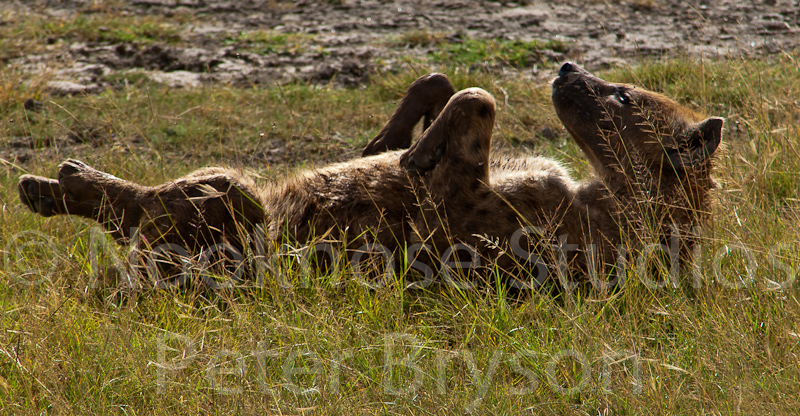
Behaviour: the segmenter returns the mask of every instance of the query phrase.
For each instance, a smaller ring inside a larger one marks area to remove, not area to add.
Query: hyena
[[[691,254],[695,239],[695,230],[710,213],[710,191],[717,186],[711,177],[714,155],[721,142],[723,119],[715,117],[706,118],[659,94],[628,85],[606,82],[572,63],[565,63],[552,83],[552,100],[559,118],[588,159],[596,174],[594,179],[582,182],[573,181],[558,162],[540,157],[495,159],[489,153],[494,105],[487,93],[474,91],[476,99],[458,111],[444,112],[438,117],[446,123],[433,125],[400,159],[400,164],[410,171],[420,174],[427,197],[413,223],[416,236],[431,243],[440,255],[456,241],[481,254],[471,259],[489,258],[491,266],[515,275],[514,269],[528,269],[527,277],[540,281],[555,269],[561,279],[573,271],[596,278],[598,273],[627,262],[647,244],[666,254],[671,267]],[[469,125],[469,131],[454,137],[451,130],[436,131],[441,127],[460,124],[463,118],[488,120],[480,129]],[[607,287],[609,281],[592,279],[592,283]],[[611,279],[615,285],[623,275],[618,274]]]
[[[581,274],[615,264],[623,247],[640,247],[643,233],[654,229],[658,239],[666,239],[677,230],[683,236],[708,215],[713,155],[721,141],[722,119],[704,118],[660,95],[627,85],[606,82],[572,63],[565,63],[552,83],[552,98],[557,114],[595,169],[596,178],[583,182],[574,181],[559,162],[544,157],[493,158],[490,154],[496,107],[491,94],[477,87],[457,92],[443,74],[427,74],[412,84],[391,119],[363,151],[364,157],[270,181],[259,181],[231,168],[206,168],[157,186],[146,186],[123,180],[70,159],[60,165],[57,179],[26,175],[19,180],[21,202],[40,215],[72,214],[99,221],[121,244],[130,241],[134,229],[141,251],[163,244],[179,245],[192,257],[222,241],[243,252],[253,234],[262,229],[270,242],[313,243],[320,235],[346,249],[379,247],[395,256],[413,246],[412,268],[428,272],[436,268],[446,273],[453,265],[499,272],[516,282],[539,283],[556,269]],[[423,118],[422,136],[411,146],[413,126]]]

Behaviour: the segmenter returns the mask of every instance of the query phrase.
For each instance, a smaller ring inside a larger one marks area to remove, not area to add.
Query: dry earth
[[[294,82],[328,83],[354,88],[366,85],[372,73],[408,71],[421,72],[419,65],[442,69],[449,67],[446,60],[436,62],[436,54],[453,45],[476,46],[475,38],[501,41],[536,41],[539,46],[529,64],[474,60],[461,56],[457,65],[488,71],[495,77],[527,77],[536,85],[544,85],[553,75],[560,61],[576,60],[591,70],[634,63],[640,59],[679,55],[714,57],[752,57],[792,51],[800,47],[800,0],[722,1],[704,5],[670,0],[586,1],[528,1],[519,2],[463,0],[443,1],[414,1],[340,0],[336,1],[224,0],[44,0],[0,1],[0,27],[12,27],[19,22],[36,36],[32,42],[30,32],[16,39],[1,39],[0,62],[23,74],[22,81],[34,83],[39,74],[48,73],[46,88],[51,96],[97,93],[143,77],[174,87],[189,87],[211,82],[240,86],[271,86]],[[53,158],[82,157],[100,142],[109,141],[89,123],[77,123],[65,137],[37,137],[15,128],[0,144],[0,162],[10,167],[27,166],[35,154],[50,154]],[[308,160],[323,163],[355,157],[357,148],[322,153],[313,147],[331,140],[303,141],[288,137],[271,137],[266,148],[246,152],[241,164],[261,167],[266,163],[294,165]],[[154,25],[151,31],[142,28],[127,39],[114,30],[135,23]],[[24,102],[26,111],[45,106],[32,98]],[[548,127],[535,127],[548,139],[556,134]],[[145,152],[149,150],[136,142],[126,144]],[[302,143],[321,156],[309,157]],[[231,155],[226,155],[223,163],[231,163]]]
[[[112,12],[130,16],[159,15],[174,21],[180,40],[171,42],[87,43],[47,38],[48,47],[39,53],[5,57],[3,64],[14,64],[34,72],[46,65],[55,69],[58,80],[50,85],[53,94],[99,91],[108,87],[107,75],[116,71],[140,71],[155,80],[177,86],[219,81],[235,84],[270,84],[295,81],[332,82],[351,87],[365,83],[373,72],[405,69],[409,57],[428,57],[438,45],[424,42],[409,42],[412,33],[432,34],[453,43],[466,38],[480,38],[558,41],[563,47],[556,51],[544,51],[545,63],[569,59],[578,61],[592,69],[629,62],[640,58],[687,54],[693,56],[748,56],[780,53],[800,46],[800,1],[773,0],[759,1],[715,1],[704,4],[671,0],[636,0],[617,2],[595,0],[575,1],[525,1],[521,2],[461,0],[447,1],[397,1],[351,0],[332,1],[220,0],[132,0],[128,2],[100,2],[89,0],[4,1],[0,8],[3,24],[30,13],[61,19],[101,12]],[[281,48],[253,48],[246,35],[256,31],[287,34],[290,41]],[[543,80],[552,76],[552,69],[495,67],[487,68],[496,72],[516,71]]]

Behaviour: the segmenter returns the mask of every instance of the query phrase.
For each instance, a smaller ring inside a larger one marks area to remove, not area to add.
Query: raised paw
[[[449,79],[444,74],[431,73],[418,78],[408,89],[394,114],[381,130],[362,151],[362,156],[369,156],[391,150],[408,148],[411,143],[414,126],[423,118],[423,130],[427,129],[437,117],[455,91]]]
[[[46,217],[65,213],[63,198],[63,194],[58,181],[48,178],[30,175],[23,175],[19,181],[18,189],[21,202],[34,212]]]
[[[495,113],[495,101],[488,92],[478,88],[468,88],[453,95],[438,117],[411,148],[400,157],[400,165],[407,170],[422,173],[429,171],[441,162],[446,153],[450,165],[479,167],[487,165]]]

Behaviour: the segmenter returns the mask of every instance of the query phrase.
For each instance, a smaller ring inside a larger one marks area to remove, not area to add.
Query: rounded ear
[[[669,153],[669,158],[673,166],[677,168],[688,169],[702,165],[709,160],[716,150],[721,142],[722,138],[722,127],[725,119],[717,117],[712,117],[698,123],[689,130],[687,136],[678,149]]]

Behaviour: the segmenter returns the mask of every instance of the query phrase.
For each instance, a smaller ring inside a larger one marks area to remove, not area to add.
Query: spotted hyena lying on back
[[[207,168],[152,188],[114,177],[71,159],[61,164],[57,180],[27,175],[20,178],[19,189],[22,202],[40,215],[71,214],[93,219],[104,225],[120,242],[127,242],[138,229],[135,242],[143,250],[168,243],[194,257],[223,241],[241,252],[256,231],[265,229],[268,241],[309,243],[322,236],[352,250],[381,247],[385,252],[399,254],[406,249],[418,261],[411,266],[425,272],[440,267],[439,260],[504,271],[523,280],[540,279],[550,273],[558,260],[574,270],[596,270],[615,263],[621,252],[642,246],[641,236],[648,233],[664,243],[676,229],[681,236],[708,215],[712,157],[721,140],[722,119],[702,118],[665,97],[627,85],[609,83],[570,63],[565,63],[552,83],[552,99],[558,115],[587,157],[598,176],[589,182],[576,183],[556,161],[539,157],[510,159],[489,157],[496,104],[488,92],[474,87],[456,93],[447,78],[439,74],[425,75],[413,83],[390,121],[364,150],[365,157],[301,173],[281,180],[264,183],[227,168]],[[413,126],[423,117],[425,129],[421,137],[409,149]]]

